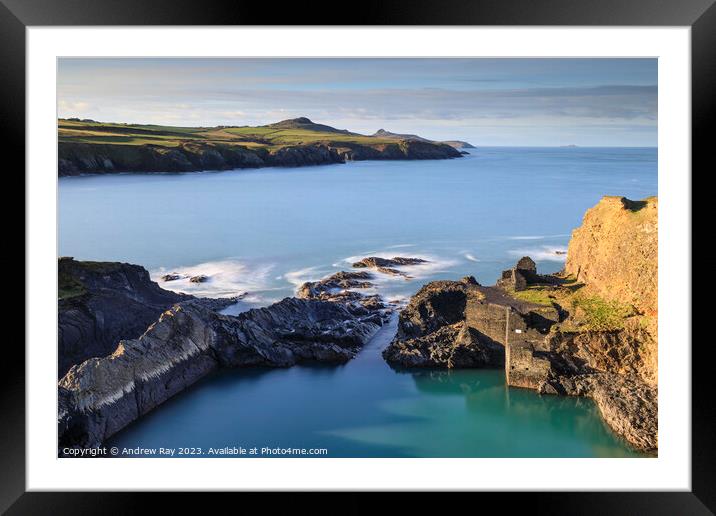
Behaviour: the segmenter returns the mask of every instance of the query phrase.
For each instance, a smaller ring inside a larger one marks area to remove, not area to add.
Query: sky
[[[369,135],[381,128],[398,133],[410,133],[436,140],[462,139],[478,146],[552,146],[569,145],[592,146],[657,146],[657,59],[519,59],[451,58],[425,59],[363,58],[357,59],[275,58],[63,58],[58,60],[58,116],[86,118],[101,121],[185,126],[262,125],[290,118],[309,117],[312,121]]]

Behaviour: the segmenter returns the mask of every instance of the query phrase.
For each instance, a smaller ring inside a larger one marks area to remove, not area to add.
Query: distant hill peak
[[[313,124],[313,123],[309,118],[305,117],[297,117],[299,118],[289,119],[288,119],[278,123],[286,123],[305,124]]]
[[[337,129],[327,125],[316,123],[306,117],[296,117],[298,118],[288,119],[265,126],[280,129],[305,129],[315,131],[334,133],[347,134],[351,135],[356,134],[347,130]]]

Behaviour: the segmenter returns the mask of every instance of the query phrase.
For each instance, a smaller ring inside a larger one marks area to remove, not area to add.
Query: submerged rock
[[[209,280],[209,277],[205,275],[199,275],[195,276],[192,276],[189,281],[193,283],[203,283]]]
[[[180,275],[176,273],[172,273],[170,274],[166,274],[161,276],[162,281],[168,282],[171,281],[175,281],[183,278],[184,276]]]

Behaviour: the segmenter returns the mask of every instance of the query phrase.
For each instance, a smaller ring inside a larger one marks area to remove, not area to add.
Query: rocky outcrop
[[[296,293],[297,298],[345,303],[350,308],[361,307],[373,313],[385,323],[392,310],[383,300],[381,296],[374,294],[367,294],[355,290],[369,289],[374,287],[372,274],[366,271],[354,272],[341,271],[318,281],[306,282],[299,287]]]
[[[366,257],[357,262],[353,263],[351,267],[360,268],[367,268],[390,267],[409,265],[417,265],[427,263],[427,260],[418,258],[404,257],[394,257],[390,259],[375,257]]]
[[[58,377],[64,375],[71,366],[92,357],[100,357],[111,353],[121,339],[137,338],[166,310],[176,303],[188,300],[194,297],[165,290],[151,280],[147,271],[142,266],[115,262],[85,262],[66,257],[58,260],[59,293],[58,300]],[[235,301],[231,299],[201,301],[209,308],[222,309]]]
[[[524,334],[545,335],[552,323],[559,321],[559,313],[553,308],[527,303],[507,297],[497,288],[480,286],[471,276],[460,281],[440,281],[427,284],[413,297],[407,307],[401,312],[397,335],[383,353],[384,358],[392,365],[407,367],[498,367],[504,364],[505,323],[507,310],[513,311],[513,324]]]
[[[494,367],[504,364],[507,385],[532,389],[540,393],[585,396],[594,400],[608,425],[636,448],[651,451],[658,447],[658,410],[656,380],[652,370],[652,340],[649,332],[636,317],[629,317],[617,328],[609,330],[591,330],[582,324],[570,301],[581,286],[568,282],[564,275],[541,276],[530,258],[524,257],[500,279],[496,287],[482,287],[471,276],[462,280],[433,282],[423,287],[400,315],[397,335],[383,353],[386,360],[395,366],[452,368],[467,367]],[[546,302],[536,303],[517,297],[529,288],[546,289]],[[524,284],[517,285],[512,281],[517,275]]]
[[[427,260],[418,258],[396,257],[389,259],[378,257],[366,257],[352,264],[352,267],[357,268],[372,268],[384,274],[396,276],[402,276],[409,280],[413,278],[405,272],[395,268],[396,267],[408,265],[418,265],[427,263]]]
[[[285,367],[304,361],[340,363],[349,360],[380,327],[381,319],[365,308],[332,302],[287,298],[266,308],[254,309],[236,316],[221,315],[196,301],[183,302],[166,311],[138,339],[122,340],[112,354],[102,358],[93,358],[73,366],[59,382],[59,447],[96,447],[119,430],[206,375],[222,367],[264,366]]]

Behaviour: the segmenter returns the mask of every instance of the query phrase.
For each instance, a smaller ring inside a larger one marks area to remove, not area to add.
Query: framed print
[[[713,160],[706,144],[713,106],[715,9],[710,2],[644,6],[583,2],[580,12],[563,2],[445,5],[396,3],[360,13],[355,21],[317,20],[246,4],[198,6],[172,3],[171,16],[157,4],[134,12],[130,3],[4,2],[3,63],[8,79],[2,102],[10,147],[26,177],[26,335],[4,389],[3,507],[16,514],[45,510],[50,504],[92,512],[101,499],[84,491],[531,491],[515,500],[553,512],[673,513],[708,514],[713,508],[713,413],[704,384],[713,363],[692,335],[692,171]],[[131,493],[112,493],[112,508],[122,514],[135,504]]]

